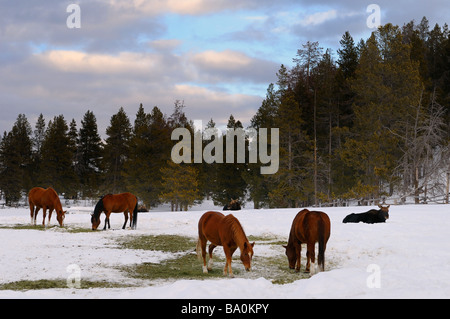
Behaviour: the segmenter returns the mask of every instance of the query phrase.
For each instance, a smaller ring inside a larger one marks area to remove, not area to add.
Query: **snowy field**
[[[273,283],[264,276],[264,270],[254,266],[250,275],[242,271],[234,278],[213,278],[205,280],[194,280],[162,281],[131,288],[52,289],[20,291],[0,290],[0,298],[253,298],[450,298],[450,205],[421,205],[417,206],[390,206],[390,220],[383,224],[343,224],[342,219],[349,213],[366,211],[371,207],[321,208],[331,219],[331,237],[327,245],[325,271],[308,278],[281,285]],[[129,282],[133,280],[124,275],[117,267],[145,263],[157,263],[174,257],[173,253],[148,250],[118,249],[117,239],[131,236],[173,234],[197,238],[197,221],[205,211],[181,212],[152,212],[139,214],[137,230],[121,230],[123,214],[111,215],[111,230],[105,231],[74,233],[54,227],[45,230],[7,229],[15,225],[28,225],[30,221],[28,209],[0,209],[0,284],[24,280],[55,279],[66,279],[69,275],[68,266],[74,264],[79,267],[81,280],[99,280],[119,282]],[[275,238],[279,241],[287,241],[292,220],[300,209],[248,209],[233,213],[241,222],[247,234],[260,238]],[[64,220],[67,227],[90,228],[90,208],[72,207]],[[258,240],[254,248],[255,256],[284,256],[284,249],[280,246],[258,245]],[[233,270],[241,266],[238,250],[233,257]],[[302,264],[305,260],[306,249],[302,249]],[[222,269],[224,264],[216,262],[214,267]],[[222,255],[222,247],[217,247],[215,252]],[[38,223],[42,223],[42,212],[39,213]],[[54,215],[52,221],[53,226],[57,223]],[[197,269],[201,273],[201,262]]]

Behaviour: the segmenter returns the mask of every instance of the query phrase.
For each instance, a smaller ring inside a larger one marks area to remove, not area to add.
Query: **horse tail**
[[[202,252],[201,243],[201,239],[199,238],[197,242],[196,249],[197,256],[198,260],[202,260]]]
[[[325,256],[326,242],[325,235],[326,237],[325,230],[325,223],[324,221],[321,217],[318,222],[318,251],[318,264],[322,271],[324,271],[325,263]]]
[[[132,227],[130,228],[135,229],[136,229],[137,225],[138,209],[138,200],[136,196],[136,203],[133,213],[132,223]]]

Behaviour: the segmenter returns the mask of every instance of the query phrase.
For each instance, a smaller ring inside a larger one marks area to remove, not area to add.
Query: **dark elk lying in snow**
[[[239,210],[241,210],[241,206],[238,200],[236,200],[232,199],[230,203],[226,204],[223,209],[225,211],[230,210],[234,211]]]
[[[390,205],[384,206],[378,204],[379,210],[373,209],[367,212],[357,214],[353,213],[349,215],[348,215],[344,218],[343,223],[357,223],[362,222],[371,224],[376,223],[384,223],[389,217],[389,209]]]

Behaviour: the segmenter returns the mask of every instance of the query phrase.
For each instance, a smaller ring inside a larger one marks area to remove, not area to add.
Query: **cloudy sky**
[[[96,116],[102,137],[112,116],[122,105],[133,123],[140,102],[148,113],[155,104],[166,114],[171,114],[175,100],[184,100],[188,117],[205,122],[212,118],[220,125],[225,124],[231,113],[247,125],[261,104],[269,83],[276,81],[276,74],[281,64],[291,66],[297,51],[307,41],[319,41],[321,46],[336,51],[343,33],[348,30],[356,40],[367,38],[371,31],[366,22],[370,14],[366,8],[373,2],[381,8],[381,24],[391,22],[400,26],[413,19],[419,22],[425,14],[432,26],[449,22],[450,6],[447,0],[408,1],[404,0],[391,1],[323,0],[315,1],[293,0],[80,0],[0,0],[0,133],[10,130],[19,113],[25,113],[33,129],[38,115],[42,112],[47,122],[56,115],[63,114],[68,122],[75,117],[79,127],[83,115],[90,109]],[[79,4],[81,28],[68,28],[67,19],[73,12],[66,12],[71,3]]]

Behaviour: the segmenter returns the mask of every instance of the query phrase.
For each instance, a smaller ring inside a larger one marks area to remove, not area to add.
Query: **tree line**
[[[254,176],[251,185],[259,202],[282,207],[293,207],[345,201],[353,198],[362,203],[394,195],[404,202],[407,197],[413,197],[416,203],[438,195],[448,200],[450,177],[450,34],[447,24],[431,29],[425,16],[418,25],[413,20],[401,27],[388,24],[379,27],[367,40],[355,43],[348,31],[342,37],[335,62],[330,49],[323,51],[318,42],[306,42],[294,57],[295,66],[289,69],[282,65],[277,74],[278,82],[269,86],[266,98],[252,120],[252,127],[280,127],[280,171],[274,176]]]
[[[307,42],[298,51],[291,69],[282,64],[277,74],[277,82],[269,85],[265,98],[251,121],[252,128],[279,128],[279,171],[272,175],[260,175],[261,163],[175,164],[171,161],[171,151],[176,142],[171,140],[171,133],[175,128],[184,127],[195,133],[194,123],[185,116],[183,102],[177,100],[172,114],[168,116],[155,106],[148,114],[141,103],[133,124],[122,108],[111,117],[104,142],[100,137],[94,113],[87,110],[78,129],[75,119],[68,123],[63,115],[56,116],[47,123],[41,113],[33,130],[24,114],[19,115],[11,131],[0,136],[0,189],[7,204],[15,203],[33,186],[52,186],[67,198],[95,198],[107,193],[133,192],[148,208],[169,201],[174,209],[186,209],[196,201],[211,197],[217,205],[224,205],[232,199],[251,200],[255,207],[294,207],[345,202],[353,198],[363,203],[395,194],[404,200],[411,195],[418,204],[421,199],[438,195],[448,196],[450,180],[450,35],[447,24],[430,29],[426,17],[418,24],[412,21],[400,27],[389,24],[380,27],[367,39],[355,43],[349,32],[344,33],[335,59],[330,49],[324,51],[318,42]],[[242,123],[231,115],[227,127],[231,129],[242,128]],[[212,118],[205,128],[215,128]]]

